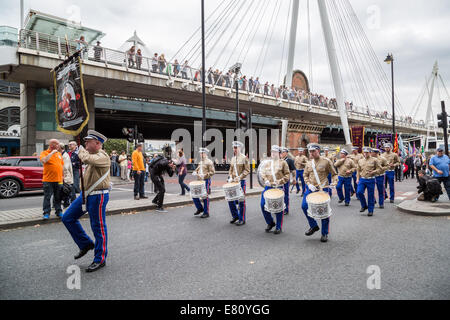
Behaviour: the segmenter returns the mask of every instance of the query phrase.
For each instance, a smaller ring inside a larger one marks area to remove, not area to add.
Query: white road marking
[[[411,196],[417,193],[415,192],[406,192],[401,195],[407,196]]]
[[[394,199],[402,201],[407,199],[407,197],[397,197]]]

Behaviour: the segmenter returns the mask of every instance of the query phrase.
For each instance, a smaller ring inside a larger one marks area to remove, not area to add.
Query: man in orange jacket
[[[145,169],[143,155],[142,151],[143,149],[143,144],[138,144],[135,150],[132,154],[132,166],[134,181],[134,200],[144,199],[149,198],[145,196],[144,186],[145,176]]]

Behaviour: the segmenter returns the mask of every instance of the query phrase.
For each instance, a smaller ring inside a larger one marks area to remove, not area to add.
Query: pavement
[[[320,243],[320,232],[308,238],[303,233],[309,228],[301,207],[301,196],[291,193],[290,215],[284,217],[282,235],[264,232],[266,225],[261,213],[258,196],[247,197],[247,224],[240,227],[228,223],[231,217],[226,201],[216,201],[211,204],[211,215],[208,220],[192,216],[195,210],[193,205],[169,208],[167,214],[147,210],[114,215],[107,217],[108,253],[106,267],[94,273],[85,273],[84,269],[92,262],[92,251],[80,260],[72,259],[78,249],[62,223],[30,226],[0,231],[0,299],[40,299],[49,300],[72,299],[153,299],[157,300],[176,299],[196,300],[225,299],[239,300],[270,299],[292,300],[305,299],[379,299],[388,300],[411,299],[450,299],[450,254],[448,248],[450,241],[450,218],[415,216],[398,211],[393,204],[387,203],[384,210],[376,208],[373,218],[359,212],[360,204],[353,198],[349,208],[337,203],[335,192],[331,203],[334,213],[331,219],[329,242]],[[68,288],[74,268],[80,268],[80,289]],[[404,182],[398,185],[398,196],[414,191],[415,183]],[[92,235],[88,217],[84,216],[80,222],[88,234]],[[373,276],[380,285],[374,288]]]
[[[1,200],[2,206],[0,210],[0,230],[32,225],[59,222],[60,218],[56,217],[54,209],[53,208],[49,220],[42,220],[42,204],[43,194],[41,190],[37,192],[27,192],[23,193],[17,198]],[[157,207],[152,202],[155,195],[151,190],[148,182],[145,186],[145,192],[149,199],[134,200],[133,195],[134,182],[124,181],[116,178],[113,179],[114,187],[111,191],[106,213],[108,215],[119,214],[127,212],[132,212],[155,209]],[[166,178],[166,192],[163,206],[167,208],[191,204],[192,200],[188,193],[184,196],[180,195],[180,189],[177,178]],[[227,175],[217,175],[212,183],[210,201],[224,200],[224,195],[222,187],[226,182]],[[249,189],[249,181],[247,181],[247,193],[249,196],[262,193],[262,189],[254,179],[254,189]],[[186,179],[185,184],[196,180],[196,178],[189,175]]]

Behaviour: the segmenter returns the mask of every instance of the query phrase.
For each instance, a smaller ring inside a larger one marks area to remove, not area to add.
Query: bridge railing
[[[123,67],[128,71],[146,72],[150,75],[155,74],[165,76],[169,79],[181,79],[199,85],[201,81],[201,70],[185,64],[181,64],[176,61],[158,61],[152,58],[139,55],[135,53],[121,51],[87,44],[77,40],[65,39],[60,37],[29,30],[21,29],[19,33],[19,47],[55,54],[64,57],[68,50],[70,54],[80,50],[82,59],[100,63],[106,66],[116,66]],[[240,92],[245,92],[251,97],[259,96],[264,98],[271,97],[279,103],[284,102],[307,105],[310,112],[315,109],[337,112],[336,104],[321,95],[292,90],[282,87],[273,87],[261,82],[251,85],[248,79],[238,79]],[[208,70],[206,74],[205,80],[209,88],[221,87],[231,93],[235,92],[235,78],[230,74],[215,73]],[[346,105],[348,114],[366,118],[388,121],[392,121],[392,115],[363,107]],[[424,121],[396,118],[397,125],[421,128],[426,128]]]

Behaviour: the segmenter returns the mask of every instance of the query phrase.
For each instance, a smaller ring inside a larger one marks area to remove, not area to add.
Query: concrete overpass
[[[103,48],[101,61],[95,61],[91,46],[87,56],[83,61],[82,70],[89,111],[94,116],[96,112],[95,95],[136,98],[182,105],[187,109],[201,105],[201,83],[151,72],[151,61],[144,56],[141,70],[129,69],[124,61],[126,55],[119,51]],[[19,45],[15,47],[0,47],[0,70],[2,79],[21,83],[21,128],[22,132],[21,151],[26,154],[32,151],[36,134],[33,116],[36,106],[36,88],[46,88],[52,91],[53,81],[50,71],[64,60],[64,54],[61,49],[62,40],[56,37],[21,29]],[[290,123],[290,132],[301,134],[320,134],[324,128],[340,126],[340,118],[336,110],[263,95],[240,91],[240,110],[247,113],[251,108],[253,114],[262,118],[287,119]],[[235,90],[224,87],[207,85],[207,108],[211,111],[226,111],[231,112],[235,110]],[[391,132],[392,121],[375,117],[359,112],[348,112],[349,126],[363,125],[370,130]],[[427,134],[425,126],[397,121],[397,131],[407,135]],[[92,116],[88,127],[95,128],[95,117]],[[167,114],[169,119],[174,114]],[[147,112],[152,112],[150,107]]]

